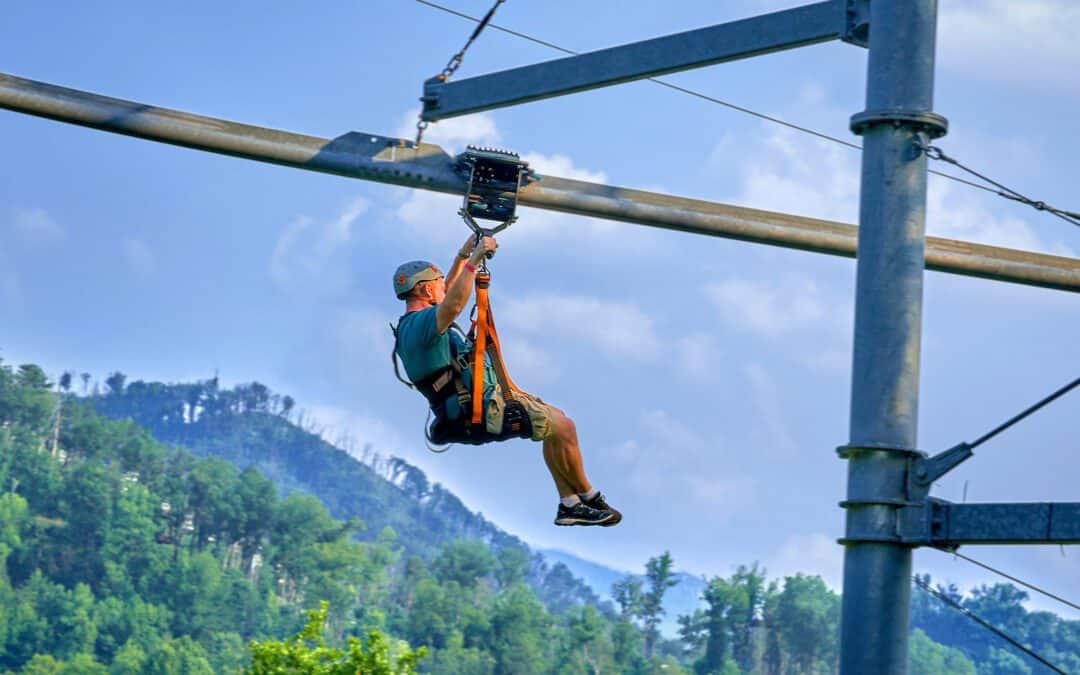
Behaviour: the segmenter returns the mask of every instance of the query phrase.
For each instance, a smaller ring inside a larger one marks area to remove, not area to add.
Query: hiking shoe
[[[571,507],[567,507],[560,503],[557,512],[554,524],[561,526],[581,525],[586,526],[614,524],[609,521],[618,517],[616,513],[609,510],[601,510],[579,503]]]
[[[593,498],[588,500],[582,498],[582,503],[591,508],[603,511],[608,511],[614,514],[614,518],[601,524],[604,526],[612,526],[618,524],[621,520],[622,516],[620,512],[607,503],[602,493],[598,492]]]

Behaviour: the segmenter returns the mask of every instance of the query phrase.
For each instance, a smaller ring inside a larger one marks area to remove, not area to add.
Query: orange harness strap
[[[475,282],[476,302],[476,317],[470,328],[469,335],[473,342],[472,356],[472,414],[471,423],[475,425],[483,422],[484,358],[485,354],[490,357],[505,401],[513,400],[515,392],[519,391],[510,379],[505,367],[490,305],[488,294],[490,283],[490,274],[486,272],[478,272]]]

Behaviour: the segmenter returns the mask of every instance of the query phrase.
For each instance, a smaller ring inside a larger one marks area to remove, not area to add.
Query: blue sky
[[[616,567],[636,570],[665,548],[691,574],[729,574],[736,564],[761,561],[773,575],[810,571],[839,586],[845,467],[833,450],[847,440],[854,261],[525,209],[502,238],[491,291],[509,365],[517,383],[565,409],[578,422],[589,475],[627,515],[618,528],[567,530],[551,526],[556,498],[536,444],[515,442],[432,455],[422,445],[423,401],[396,382],[389,367],[392,269],[402,260],[425,257],[444,265],[467,234],[450,197],[235,160],[0,111],[0,356],[9,362],[39,362],[56,376],[65,369],[175,381],[219,375],[228,383],[258,380],[294,397],[336,437],[410,459],[503,527],[540,546],[555,547]],[[422,81],[440,69],[473,28],[462,20],[405,0],[346,3],[16,4],[0,26],[0,71],[196,113],[330,137],[354,130],[411,136]],[[455,153],[471,141],[514,148],[542,172],[853,223],[858,209],[858,153],[645,82],[439,123],[426,137]],[[1080,22],[1080,9],[1064,0],[949,0],[941,11],[935,110],[951,120],[945,151],[1005,183],[1063,208],[1080,209],[1075,187],[1080,51],[1067,28]],[[1080,300],[1071,294],[930,273],[926,276],[919,446],[931,452],[971,439],[1077,375],[1080,364]],[[844,138],[850,115],[863,109],[866,52],[838,42],[669,77],[681,85]],[[934,490],[939,497],[973,501],[1077,501],[1080,399],[1075,393],[986,445]],[[530,3],[513,0],[501,6],[495,22],[577,50],[588,50],[721,22],[796,4],[761,1],[652,3]],[[931,177],[927,228],[932,234],[1073,256],[1080,252],[1080,231],[1066,223],[958,184]],[[1075,599],[1080,595],[1080,550],[1054,547],[969,547],[965,552]],[[489,29],[468,53],[459,78],[555,57],[547,49]],[[965,586],[996,581],[985,572],[935,551],[919,551],[916,567]],[[445,0],[457,10],[481,15],[487,0]]]

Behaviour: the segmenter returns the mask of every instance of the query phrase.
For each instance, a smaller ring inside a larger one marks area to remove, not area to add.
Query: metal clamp
[[[946,118],[936,113],[894,109],[869,110],[853,115],[849,124],[851,131],[857,135],[861,135],[871,126],[878,124],[890,124],[898,127],[903,125],[912,126],[925,133],[932,139],[940,138],[946,134],[948,129],[948,123]]]

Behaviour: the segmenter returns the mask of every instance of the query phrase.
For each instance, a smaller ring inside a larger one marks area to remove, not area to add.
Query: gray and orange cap
[[[398,299],[405,299],[406,295],[420,282],[438,279],[444,276],[433,263],[419,260],[402,263],[394,273],[394,290]]]

